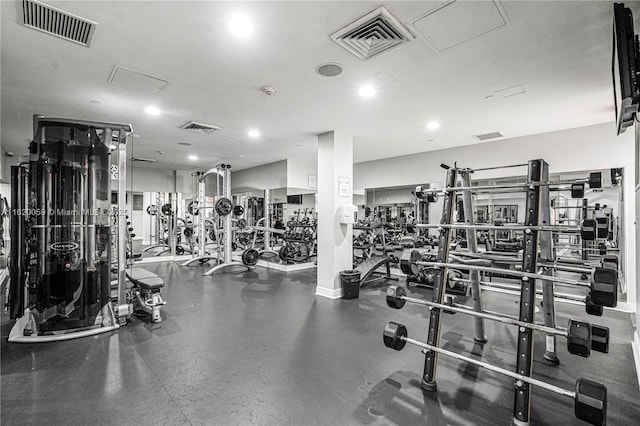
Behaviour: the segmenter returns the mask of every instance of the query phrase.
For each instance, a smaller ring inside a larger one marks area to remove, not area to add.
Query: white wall
[[[307,162],[295,160],[296,161],[287,160],[287,186],[291,188],[307,188],[315,191],[317,187],[317,162]],[[309,175],[313,175],[316,179],[316,183],[315,187],[309,186]]]
[[[237,171],[232,171],[231,177],[232,193],[249,191],[258,189],[259,190],[287,187],[287,160],[280,161]]]
[[[531,159],[543,158],[549,163],[551,173],[617,168],[623,167],[625,175],[623,192],[626,200],[623,215],[625,219],[625,258],[621,260],[629,267],[625,267],[629,301],[635,301],[637,292],[636,267],[636,237],[634,221],[635,213],[635,187],[634,141],[633,132],[629,131],[617,137],[614,123],[606,123],[598,125],[466,146],[355,164],[354,169],[354,188],[366,188],[411,185],[417,182],[443,182],[445,175],[444,170],[440,167],[441,163],[452,165],[457,162],[457,166],[476,168],[525,163]],[[510,168],[474,173],[474,179],[512,176],[519,173]],[[386,169],[386,173],[379,172]]]
[[[176,182],[175,171],[170,169],[152,168],[147,168],[135,166],[132,168],[128,163],[127,176],[127,183],[126,187],[127,191],[140,192],[175,192]],[[115,182],[112,182],[112,190],[116,190]]]

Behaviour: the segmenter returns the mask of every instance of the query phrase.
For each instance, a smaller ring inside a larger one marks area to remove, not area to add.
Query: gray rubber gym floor
[[[315,270],[285,273],[264,269],[229,271],[203,278],[204,266],[182,267],[172,263],[143,265],[165,278],[163,323],[152,325],[136,319],[116,332],[64,342],[22,345],[5,342],[11,326],[7,314],[2,315],[1,425],[34,424],[61,425],[114,424],[162,425],[196,424],[389,425],[509,425],[512,418],[513,380],[442,356],[437,365],[438,392],[422,393],[419,385],[424,359],[418,348],[409,345],[400,353],[386,348],[381,341],[384,325],[392,319],[406,324],[411,338],[425,339],[427,310],[412,304],[399,311],[386,307],[383,282],[362,289],[359,299],[334,301],[315,296]],[[571,390],[580,375],[607,384],[609,394],[608,425],[637,425],[640,414],[640,397],[630,342],[632,330],[629,314],[608,311],[603,318],[589,317],[590,321],[611,327],[612,337],[609,355],[594,353],[588,360],[567,354],[564,340],[558,340],[561,364],[555,368],[540,363],[544,336],[537,334],[534,376]],[[471,318],[460,314],[445,317],[442,332],[442,346],[474,357],[513,370],[516,328],[499,323],[486,322],[489,343],[481,347],[473,343]],[[532,425],[578,425],[571,400],[534,387],[532,407]],[[486,308],[516,314],[518,304],[513,296],[493,292],[485,294]],[[569,316],[585,316],[579,306],[558,303],[558,324],[563,324]],[[409,295],[430,297],[429,290],[410,289]]]

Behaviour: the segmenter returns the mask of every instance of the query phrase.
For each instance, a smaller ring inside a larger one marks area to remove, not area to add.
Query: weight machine
[[[49,342],[93,335],[118,329],[133,312],[132,290],[139,291],[145,298],[153,296],[155,302],[142,302],[164,304],[159,297],[161,284],[152,288],[141,283],[133,288],[126,286],[126,146],[132,132],[131,125],[33,116],[34,139],[29,145],[30,157],[28,162],[11,168],[12,195],[10,284],[8,302],[11,318],[16,320],[9,334],[9,342]],[[110,203],[111,179],[118,180],[117,207],[112,209]],[[117,162],[111,162],[111,144],[117,144]],[[116,296],[112,298],[112,285],[116,286]]]
[[[233,228],[231,214],[233,210],[231,199],[231,166],[222,164],[203,172],[199,172],[195,175],[198,184],[197,201],[189,206],[189,212],[196,216],[202,211],[211,208],[205,206],[206,191],[205,177],[216,173],[218,191],[220,187],[219,181],[222,177],[222,194],[215,202],[213,208],[218,217],[213,220],[214,228],[214,233],[218,242],[216,255],[206,253],[206,230],[204,217],[200,218],[198,224],[198,233],[199,237],[197,255],[181,264],[183,266],[188,266],[196,262],[204,263],[212,259],[217,259],[217,265],[206,271],[203,275],[210,275],[219,270],[230,267],[240,266],[253,270],[253,266],[232,259]],[[218,220],[222,220],[222,241],[219,242],[217,224]],[[258,261],[256,256],[254,264]]]

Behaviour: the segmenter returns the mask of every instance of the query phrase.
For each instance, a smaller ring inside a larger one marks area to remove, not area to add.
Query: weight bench
[[[360,287],[377,280],[384,279],[397,281],[399,278],[391,276],[390,265],[391,257],[387,256],[373,256],[367,259],[366,259],[356,266],[354,270],[361,272]],[[386,266],[386,273],[376,272],[381,266]],[[366,279],[372,274],[377,276],[368,280]]]
[[[137,307],[151,316],[151,321],[157,323],[162,321],[160,314],[160,307],[165,304],[160,294],[164,283],[163,279],[148,270],[140,268],[126,269],[126,275],[133,285],[133,291],[136,297]]]

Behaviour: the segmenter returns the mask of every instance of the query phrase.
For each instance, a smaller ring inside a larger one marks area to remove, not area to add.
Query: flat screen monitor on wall
[[[287,198],[287,203],[290,204],[302,204],[302,195],[288,195]]]
[[[621,3],[614,3],[613,41],[612,71],[617,129],[618,136],[633,124],[635,114],[638,110],[638,104],[640,100],[640,93],[637,73],[638,59],[638,41],[634,32],[632,11]]]

